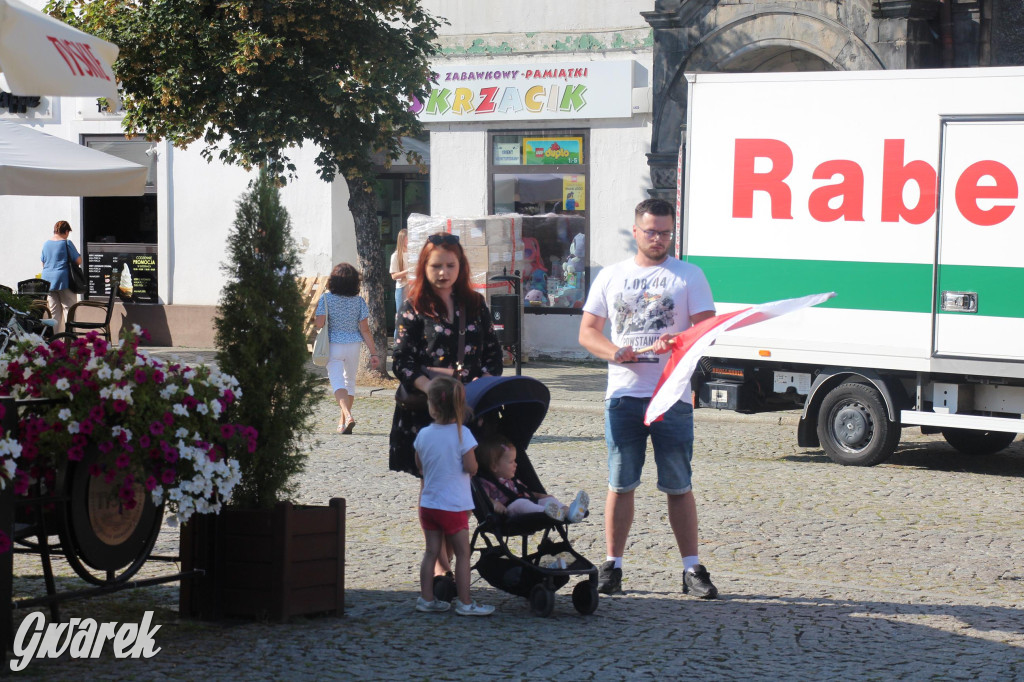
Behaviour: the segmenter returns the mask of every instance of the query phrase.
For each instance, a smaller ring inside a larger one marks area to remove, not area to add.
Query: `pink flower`
[[[94,428],[92,421],[88,420],[83,420],[79,426],[80,433],[88,435],[92,433]]]
[[[236,427],[232,424],[225,424],[221,426],[221,432],[222,438],[226,439],[230,439],[234,437],[236,433]]]
[[[127,408],[127,402],[121,399],[115,399],[113,405],[115,412],[121,413],[125,412]]]
[[[153,380],[157,383],[163,383],[165,380],[165,376],[163,372],[159,370],[155,370],[153,374]]]
[[[142,384],[146,382],[147,376],[145,371],[140,368],[136,370],[134,377],[137,384]]]
[[[145,489],[148,491],[152,491],[158,486],[158,482],[155,476],[149,476],[145,483]]]
[[[163,434],[164,430],[164,424],[159,421],[154,421],[150,426],[150,432],[154,435],[158,436]]]
[[[111,441],[103,441],[98,444],[98,448],[100,452],[105,454],[111,452],[115,444]]]
[[[116,466],[121,469],[125,468],[129,466],[131,462],[130,456],[126,453],[121,453],[116,459]]]
[[[67,456],[70,461],[81,461],[84,456],[84,448],[78,445],[70,447],[67,451]]]
[[[174,421],[174,418],[171,412],[168,411],[163,414],[162,419],[163,423],[168,426],[172,425]]]
[[[103,473],[102,467],[96,463],[92,463],[89,468],[90,476],[97,477]]]
[[[225,389],[223,393],[223,397],[228,404],[230,404],[235,401],[235,396],[233,392],[229,389]]]
[[[161,474],[161,480],[165,485],[169,485],[174,483],[176,474],[173,469],[168,468],[164,470]]]
[[[104,417],[104,411],[101,405],[96,405],[91,408],[89,415],[90,418],[95,421],[101,421]]]
[[[176,462],[179,458],[179,454],[177,450],[172,448],[165,450],[164,457],[167,462],[172,463]]]

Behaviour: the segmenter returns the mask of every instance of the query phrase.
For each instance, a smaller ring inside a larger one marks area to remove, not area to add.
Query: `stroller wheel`
[[[553,591],[548,589],[542,584],[537,584],[532,588],[529,599],[531,611],[535,614],[541,617],[547,617],[553,612],[555,599]]]
[[[578,612],[583,615],[589,615],[594,613],[598,607],[599,595],[595,584],[588,580],[578,583],[574,588],[572,594],[573,605]]]
[[[447,602],[451,602],[457,595],[457,590],[454,578],[448,575],[440,575],[433,578],[433,588],[435,599]]]

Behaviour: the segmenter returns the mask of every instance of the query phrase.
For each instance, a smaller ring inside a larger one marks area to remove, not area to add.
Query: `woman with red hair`
[[[465,383],[486,375],[500,375],[502,371],[502,352],[483,296],[473,290],[470,281],[470,269],[457,235],[438,233],[429,236],[418,258],[414,279],[407,287],[406,299],[398,315],[392,370],[408,393],[424,392],[431,379],[440,375],[454,376]],[[396,404],[390,439],[389,465],[391,470],[402,471],[418,476],[413,443],[419,430],[431,422],[430,413]],[[461,367],[457,367],[460,343],[465,350]],[[463,314],[465,335],[460,342],[459,333]]]

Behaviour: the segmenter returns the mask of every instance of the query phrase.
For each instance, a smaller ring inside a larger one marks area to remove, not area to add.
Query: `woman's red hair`
[[[464,306],[468,316],[475,316],[484,300],[483,296],[473,290],[470,283],[471,273],[463,248],[460,243],[450,244],[433,244],[428,241],[424,245],[417,259],[415,278],[410,286],[408,298],[416,311],[438,319],[446,318],[446,305],[426,278],[426,265],[434,250],[441,249],[454,254],[459,262],[459,274],[453,286],[456,304]]]

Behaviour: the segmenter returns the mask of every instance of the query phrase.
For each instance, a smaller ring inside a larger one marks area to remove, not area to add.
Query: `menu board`
[[[135,303],[159,303],[157,284],[157,248],[155,244],[95,243],[88,243],[86,251],[87,255],[87,276],[89,283],[88,292],[90,297],[104,297],[108,295],[111,285],[119,287],[117,297],[123,301]],[[127,269],[118,282],[111,282],[112,276],[121,267]]]

